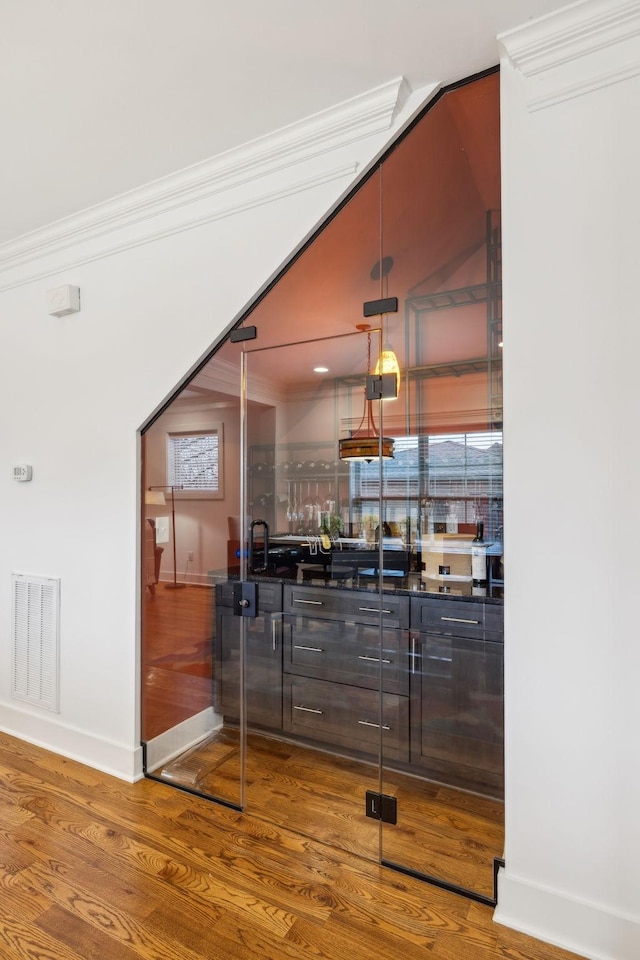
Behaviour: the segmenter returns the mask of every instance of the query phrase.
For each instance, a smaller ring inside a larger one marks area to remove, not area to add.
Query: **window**
[[[178,496],[205,497],[223,497],[222,480],[221,427],[206,430],[172,433],[167,434],[167,470],[168,484],[180,489]]]
[[[436,529],[445,531],[447,519],[455,519],[455,523],[472,524],[481,519],[485,525],[485,534],[495,536],[502,528],[502,482],[503,464],[501,431],[396,437],[394,441],[394,459],[383,462],[383,494],[385,519],[390,522],[402,523],[419,521],[426,530],[427,516]],[[368,464],[351,463],[351,487],[354,500],[362,505],[362,512],[374,514],[380,490],[380,463],[375,461]]]

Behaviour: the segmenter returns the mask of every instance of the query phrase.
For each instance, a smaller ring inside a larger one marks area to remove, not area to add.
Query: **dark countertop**
[[[468,583],[443,584],[452,589],[469,591],[464,593],[442,592],[436,589],[430,589],[431,584],[427,585],[419,578],[419,574],[411,574],[409,579],[414,578],[407,588],[399,588],[385,584],[383,594],[413,597],[417,599],[430,598],[443,600],[455,600],[463,602],[480,602],[495,605],[503,605],[504,586],[502,582],[480,588]],[[258,582],[276,582],[286,585],[306,586],[324,590],[345,590],[362,593],[369,593],[378,594],[377,585],[371,584],[355,586],[347,586],[338,582],[327,582],[320,578],[303,581],[299,579],[293,579],[280,577],[268,577],[257,575],[248,578]],[[481,590],[486,591],[482,595]]]

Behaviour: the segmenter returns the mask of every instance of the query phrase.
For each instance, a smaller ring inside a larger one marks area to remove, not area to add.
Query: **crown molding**
[[[552,14],[498,36],[498,40],[506,56],[525,79],[528,108],[532,111],[539,110],[630,78],[640,74],[640,0],[582,0]]]
[[[197,205],[207,200],[209,207],[223,194],[345,146],[353,142],[388,130],[408,98],[409,89],[404,78],[399,77],[366,93],[227,152],[99,204],[0,246],[0,274],[129,228],[135,228],[144,235],[133,242],[109,243],[104,251],[88,258],[93,259],[172,233],[161,215],[180,212],[180,230],[222,216],[227,216],[256,204],[247,200],[247,193],[236,203],[230,203],[203,217]],[[265,192],[260,196],[274,198],[299,191],[303,182],[307,188],[328,179],[325,170],[320,176],[294,182],[288,190]],[[33,273],[28,277],[0,288],[18,285],[36,277]],[[81,256],[72,258],[72,266],[87,260]],[[343,171],[353,170],[355,164],[342,166]],[[53,270],[37,275],[48,276],[57,268]]]
[[[169,225],[154,224],[152,229],[143,230],[133,237],[117,238],[111,242],[101,242],[112,230],[96,232],[90,239],[97,242],[89,245],[89,237],[85,246],[79,247],[77,241],[60,239],[51,249],[31,255],[25,254],[21,260],[4,267],[0,256],[0,278],[5,270],[10,275],[4,282],[0,279],[0,293],[35,281],[66,272],[81,265],[97,261],[152,242],[273,202],[320,185],[345,178],[353,178],[358,170],[358,164],[354,162],[324,172],[314,177],[288,182],[286,187],[260,193],[243,202],[236,202],[227,206],[216,205],[213,209],[196,216],[191,215]],[[59,256],[68,248],[73,249],[67,258]],[[46,260],[47,254],[56,255],[53,262]],[[18,276],[13,268],[24,267]]]

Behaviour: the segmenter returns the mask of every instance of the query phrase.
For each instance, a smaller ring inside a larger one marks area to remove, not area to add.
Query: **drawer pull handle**
[[[381,662],[384,664],[390,664],[391,662],[390,660],[376,657],[372,657],[363,655],[359,655],[357,659],[361,660],[373,662],[377,662],[377,663]]]
[[[294,598],[294,603],[312,605],[318,605],[322,606],[324,602],[316,600],[309,600]]]
[[[368,721],[363,720],[359,720],[357,724],[380,729],[388,732],[391,728],[387,725],[382,725]]]
[[[480,625],[480,620],[452,617],[448,617],[442,616],[440,619],[443,621],[448,622],[461,623],[465,624]]]
[[[293,649],[304,650],[314,652],[324,652],[323,648],[295,644]]]
[[[293,709],[295,710],[321,715],[323,714],[323,711],[318,709],[308,708],[304,706],[300,705],[294,705]]]
[[[359,607],[359,612],[370,612],[375,613],[382,612],[384,614],[390,615],[394,612],[392,610],[384,609],[380,611],[378,607]]]

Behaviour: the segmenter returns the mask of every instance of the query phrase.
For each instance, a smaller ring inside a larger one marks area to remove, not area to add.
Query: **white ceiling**
[[[467,76],[498,62],[497,34],[559,7],[557,0],[255,0],[0,0],[0,243],[242,144],[403,75],[412,89]]]

